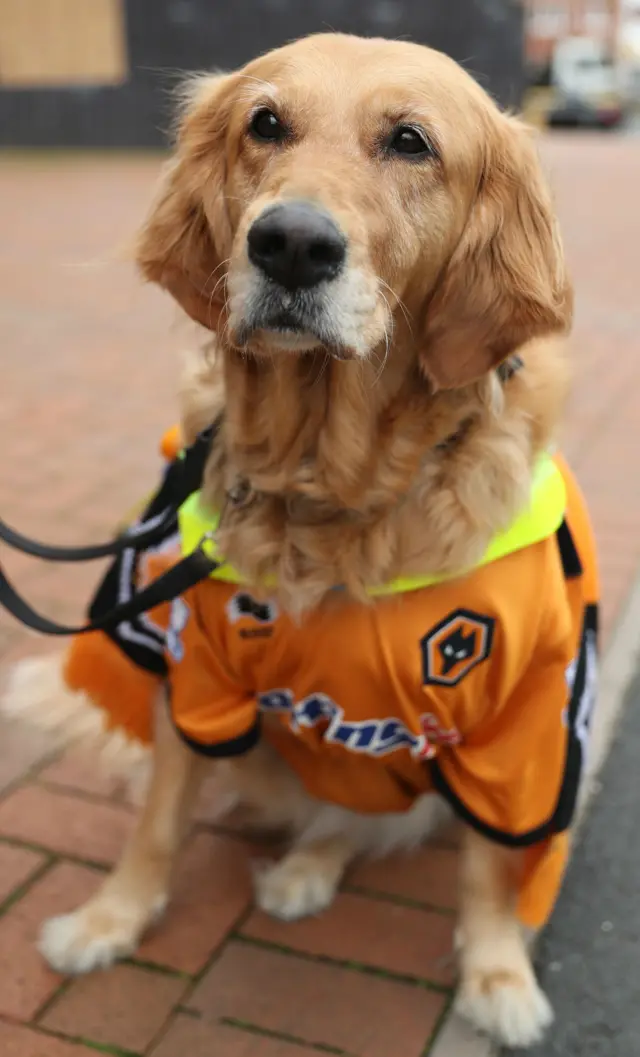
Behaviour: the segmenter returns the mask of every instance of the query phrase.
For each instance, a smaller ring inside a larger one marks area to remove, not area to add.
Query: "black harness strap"
[[[128,602],[116,605],[102,616],[78,626],[62,625],[39,614],[16,591],[0,567],[0,604],[25,626],[37,632],[52,636],[72,636],[98,630],[111,631],[123,623],[163,603],[169,602],[207,577],[222,564],[208,557],[202,549],[197,549],[132,597]]]
[[[66,563],[80,563],[108,557],[115,557],[130,549],[141,551],[162,540],[166,535],[169,524],[186,498],[200,487],[204,466],[214,434],[218,428],[217,424],[198,436],[195,442],[184,454],[169,465],[161,487],[154,497],[153,503],[155,516],[146,513],[142,525],[137,529],[133,529],[106,543],[76,547],[55,546],[38,542],[22,535],[0,519],[0,540],[12,548],[27,555],[48,561]]]
[[[29,556],[48,561],[62,563],[83,563],[107,557],[114,557],[130,548],[141,550],[157,541],[162,535],[163,524],[155,525],[138,534],[128,532],[105,543],[76,547],[58,546],[45,544],[22,535],[0,519],[0,540],[11,548]]]
[[[79,547],[62,547],[45,544],[24,537],[0,520],[0,541],[30,556],[53,562],[86,562],[110,556],[114,559],[100,585],[89,608],[88,622],[78,626],[63,625],[41,615],[19,595],[0,566],[0,604],[16,619],[34,631],[51,636],[72,636],[98,630],[104,631],[137,665],[160,675],[165,675],[164,632],[146,617],[149,610],[171,601],[207,577],[223,563],[210,558],[201,547],[180,561],[143,589],[138,591],[140,556],[173,540],[178,534],[178,511],[183,502],[200,487],[207,457],[220,424],[219,419],[213,426],[199,435],[192,446],[168,466],[160,486],[137,524],[115,539],[106,543]]]

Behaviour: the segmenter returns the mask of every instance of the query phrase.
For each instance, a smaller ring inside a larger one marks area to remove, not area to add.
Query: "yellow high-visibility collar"
[[[546,453],[539,457],[533,473],[530,503],[515,519],[509,528],[495,535],[475,569],[532,545],[554,534],[562,523],[566,505],[566,490],[562,475],[551,455]],[[201,545],[208,555],[222,562],[213,536],[219,524],[219,513],[209,512],[201,506],[200,491],[193,493],[180,508],[178,516],[183,556],[191,553]],[[382,586],[369,588],[368,593],[375,597],[407,592],[435,584],[473,571],[473,569],[464,569],[454,574],[400,577]],[[242,576],[230,565],[224,562],[211,573],[211,578],[230,583],[242,583]]]

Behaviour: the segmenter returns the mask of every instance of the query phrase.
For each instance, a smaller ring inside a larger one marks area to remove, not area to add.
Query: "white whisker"
[[[395,300],[396,304],[402,313],[411,334],[413,337],[412,323],[408,311],[401,298],[398,297],[388,283],[378,276],[378,282],[389,291]],[[388,300],[381,294],[390,313],[391,311]]]

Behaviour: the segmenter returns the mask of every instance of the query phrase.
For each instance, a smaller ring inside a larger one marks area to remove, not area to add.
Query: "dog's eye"
[[[288,137],[289,131],[286,127],[279,119],[275,113],[267,108],[262,108],[255,112],[251,120],[249,127],[250,134],[257,140],[265,142],[280,142]]]
[[[436,155],[435,151],[426,134],[418,127],[407,125],[400,125],[394,129],[386,144],[386,148],[390,153],[418,158]]]

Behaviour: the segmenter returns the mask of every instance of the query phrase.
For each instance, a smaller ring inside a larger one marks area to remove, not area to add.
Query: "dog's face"
[[[233,235],[228,276],[229,320],[232,339],[241,344],[306,351],[321,345],[337,356],[367,356],[391,329],[393,312],[415,275],[428,290],[451,249],[470,205],[464,188],[447,188],[445,158],[447,79],[459,77],[455,65],[423,49],[366,41],[355,43],[347,38],[315,38],[262,59],[249,67],[234,95],[229,132],[233,165],[228,175],[228,206]],[[469,161],[455,156],[456,138],[451,136],[451,174]],[[471,123],[463,108],[448,115],[450,124]]]
[[[478,85],[453,61],[422,46],[328,34],[311,37],[268,54],[234,74],[198,78],[189,87],[176,153],[138,246],[138,259],[145,276],[166,286],[192,317],[211,329],[220,327],[223,340],[254,355],[322,350],[338,358],[366,358],[389,339],[404,317],[424,371],[440,386],[461,385],[489,369],[529,339],[567,326],[571,302],[554,221],[527,132],[515,121],[501,114]]]

